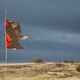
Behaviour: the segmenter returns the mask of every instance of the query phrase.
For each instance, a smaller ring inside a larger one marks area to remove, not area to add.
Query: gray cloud
[[[37,29],[32,28],[32,33],[31,40],[37,41],[41,41],[39,40],[44,41],[54,41],[66,43],[70,43],[77,44],[75,43],[80,44],[80,35],[79,34],[67,33],[69,32],[65,33],[67,32],[61,32],[52,30],[48,30],[41,28],[35,28]],[[25,29],[25,31],[26,31],[26,30]]]

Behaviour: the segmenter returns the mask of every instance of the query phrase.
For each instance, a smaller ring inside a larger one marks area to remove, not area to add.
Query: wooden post
[[[5,44],[6,50],[5,61],[5,79],[3,80],[7,80],[7,73],[6,75],[7,69],[7,52],[6,41],[6,20],[5,23]],[[7,10],[5,10],[5,20],[7,17]]]

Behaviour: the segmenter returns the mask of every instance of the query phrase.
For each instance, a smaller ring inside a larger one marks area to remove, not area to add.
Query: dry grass
[[[8,63],[7,65],[7,69],[6,67],[7,71],[7,75],[6,80],[80,80],[80,72],[77,72],[76,69],[78,65],[79,67],[80,63],[63,63],[59,62],[55,63],[51,62],[53,63]],[[5,64],[0,64],[0,80],[5,80],[5,77],[4,79],[5,75]]]

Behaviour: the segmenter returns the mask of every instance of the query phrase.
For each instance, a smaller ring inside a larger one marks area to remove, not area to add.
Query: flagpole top
[[[5,11],[5,18],[7,18],[7,8]]]

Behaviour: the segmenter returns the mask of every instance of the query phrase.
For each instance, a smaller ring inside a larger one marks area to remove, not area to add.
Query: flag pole
[[[6,79],[7,75],[6,77],[7,67],[7,52],[6,41],[6,20],[5,23],[5,43],[6,51],[5,62],[5,80],[6,80]],[[5,20],[7,17],[7,10],[5,10]]]

